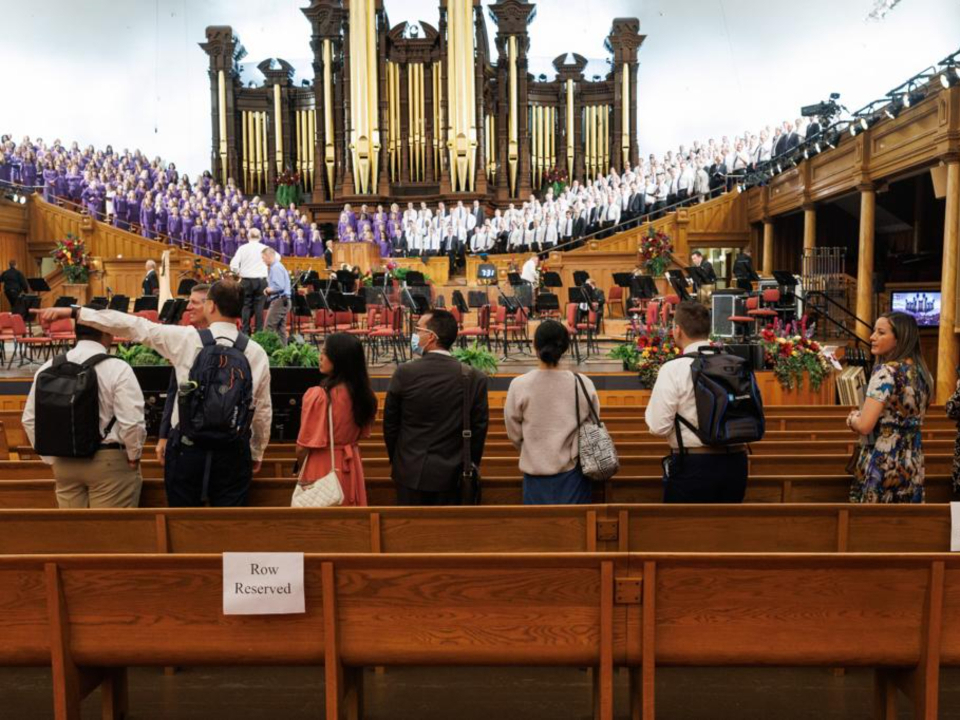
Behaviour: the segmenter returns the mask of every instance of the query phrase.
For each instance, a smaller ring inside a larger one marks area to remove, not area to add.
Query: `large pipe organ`
[[[643,40],[637,18],[615,18],[605,44],[610,56],[607,76],[585,77],[588,59],[576,53],[562,55],[553,61],[554,78],[528,72],[529,28],[537,10],[533,3],[503,0],[489,7],[495,56],[491,52],[481,0],[439,0],[439,24],[390,24],[382,0],[314,0],[302,11],[311,24],[314,79],[295,86],[293,67],[283,59],[268,59],[257,65],[265,80],[261,86],[243,86],[239,67],[245,51],[229,26],[207,27],[207,42],[200,44],[209,57],[212,110],[212,172],[222,182],[231,177],[246,194],[273,195],[279,176],[292,170],[299,175],[302,195],[319,211],[334,210],[347,201],[474,199],[501,205],[541,190],[551,170],[565,169],[571,178],[590,179],[637,163],[637,56]]]

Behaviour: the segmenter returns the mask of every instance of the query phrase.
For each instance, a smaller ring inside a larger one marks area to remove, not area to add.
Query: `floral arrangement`
[[[56,245],[51,255],[64,274],[69,284],[80,284],[87,283],[92,269],[92,258],[86,250],[84,241],[68,233],[63,241],[56,241]]]
[[[554,167],[545,172],[543,176],[543,186],[545,191],[548,188],[552,187],[554,192],[555,197],[563,192],[569,180],[569,176],[566,169]]]
[[[300,187],[301,177],[299,173],[291,170],[287,170],[276,177],[276,203],[284,207],[289,206],[290,203],[299,204],[300,196]]]
[[[289,170],[287,170],[279,175],[276,179],[276,184],[278,187],[283,185],[296,186],[300,184],[301,179],[299,173]]]
[[[802,388],[804,373],[809,376],[811,389],[818,390],[829,373],[830,367],[829,361],[822,353],[820,344],[808,337],[804,325],[789,324],[782,326],[778,323],[762,330],[760,334],[767,366],[772,368],[775,376],[785,390]]]
[[[638,356],[636,366],[641,386],[652,388],[656,380],[661,366],[666,362],[680,355],[681,351],[666,328],[657,329],[637,336],[636,345]]]
[[[670,262],[670,254],[673,250],[671,238],[665,233],[650,226],[646,235],[641,238],[638,248],[639,263],[650,276],[657,277],[662,276]]]
[[[194,262],[190,276],[199,283],[204,284],[212,284],[226,277],[231,277],[229,272],[220,268],[208,267],[204,267],[201,260],[198,257]]]

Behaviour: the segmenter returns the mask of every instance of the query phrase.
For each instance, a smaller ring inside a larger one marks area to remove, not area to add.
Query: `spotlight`
[[[925,96],[925,91],[921,88],[914,88],[904,95],[904,107],[908,108],[922,101]]]
[[[960,73],[960,69],[952,65],[943,69],[939,76],[940,82],[943,88],[946,89],[950,88],[956,81]]]
[[[896,97],[885,107],[884,112],[885,116],[891,119],[897,118],[904,106],[904,100],[900,97]]]
[[[842,137],[841,131],[837,127],[824,134],[824,141],[828,148],[833,149],[838,146]]]
[[[862,130],[865,130],[869,129],[870,125],[869,120],[865,117],[860,117],[859,119],[859,123]]]
[[[538,80],[541,82],[546,82],[547,80],[547,75],[545,74],[541,74],[538,76]]]
[[[852,137],[856,137],[859,130],[859,126],[856,122],[852,122],[848,127],[849,132]]]

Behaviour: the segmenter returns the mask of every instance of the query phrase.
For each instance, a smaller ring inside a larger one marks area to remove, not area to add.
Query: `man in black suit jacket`
[[[146,273],[142,283],[142,294],[145,296],[159,295],[159,281],[156,270],[156,263],[152,260],[147,260],[145,265]]]
[[[390,382],[384,408],[383,428],[385,441],[392,466],[392,477],[396,485],[398,505],[454,505],[460,502],[459,489],[463,466],[463,365],[448,353],[457,338],[457,324],[451,312],[437,309],[422,316],[416,327],[419,347],[423,352],[423,358],[397,368]],[[470,404],[471,459],[477,466],[481,462],[488,426],[488,396],[486,375],[472,368],[467,369],[467,399]]]

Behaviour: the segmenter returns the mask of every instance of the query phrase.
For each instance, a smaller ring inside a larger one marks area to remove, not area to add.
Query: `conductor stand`
[[[675,291],[678,297],[681,302],[691,301],[693,299],[687,288],[688,281],[681,270],[668,270],[665,274],[671,286]]]

